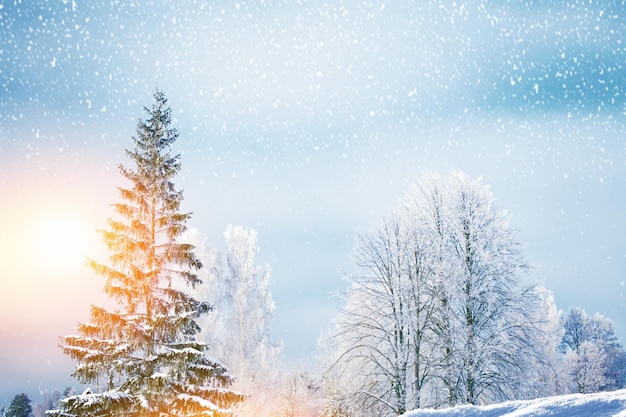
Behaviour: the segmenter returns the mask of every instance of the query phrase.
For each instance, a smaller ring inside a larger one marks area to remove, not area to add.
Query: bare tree
[[[271,414],[272,417],[308,417],[319,416],[320,412],[317,405],[318,401],[317,397],[319,388],[309,374],[299,369],[295,369],[287,375],[282,382],[278,397],[275,403],[275,407]]]
[[[456,316],[461,332],[458,337],[461,342],[460,351],[463,366],[461,387],[465,402],[471,404],[510,398],[516,390],[520,374],[529,367],[526,361],[534,351],[536,323],[532,322],[533,312],[538,308],[536,294],[532,287],[524,288],[521,284],[521,275],[526,273],[528,268],[521,251],[521,245],[516,240],[508,223],[508,215],[495,207],[492,195],[488,187],[460,172],[456,172],[450,176],[451,199],[454,227],[451,237],[452,254],[460,266],[456,281],[458,293],[455,299]]]
[[[348,303],[338,321],[338,335],[343,352],[341,357],[342,365],[349,369],[356,367],[364,372],[361,386],[356,389],[355,398],[363,407],[372,409],[382,407],[395,414],[403,414],[406,410],[406,395],[408,387],[409,345],[410,334],[405,320],[408,313],[408,303],[402,281],[405,258],[404,247],[400,233],[400,226],[395,216],[383,221],[376,233],[359,235],[355,259],[364,274],[349,277],[352,283]]]
[[[188,232],[182,239],[194,245],[199,258],[206,267],[201,277],[204,282],[196,288],[197,298],[209,300],[214,308],[213,314],[200,321],[201,331],[198,338],[206,342],[214,348],[214,355],[229,366],[237,376],[233,387],[248,394],[248,399],[237,407],[242,415],[265,413],[259,410],[268,410],[274,398],[279,375],[279,357],[282,346],[270,342],[270,328],[274,305],[269,288],[271,270],[268,265],[257,265],[256,258],[259,249],[256,231],[240,226],[229,225],[224,232],[226,251],[223,255],[214,248],[209,247],[197,231]]]

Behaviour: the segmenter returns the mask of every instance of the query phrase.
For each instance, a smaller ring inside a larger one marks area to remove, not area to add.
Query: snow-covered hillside
[[[538,399],[526,401],[512,401],[480,407],[476,406],[462,406],[440,410],[421,410],[408,412],[402,417],[522,417],[539,416],[562,417],[626,417],[626,390],[592,394],[576,394]]]

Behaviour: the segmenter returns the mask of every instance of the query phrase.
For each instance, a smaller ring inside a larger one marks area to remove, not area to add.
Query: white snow
[[[191,402],[196,403],[200,406],[207,409],[214,410],[219,410],[219,409],[216,405],[211,402],[200,397],[187,394],[179,394],[177,398],[185,402]]]
[[[117,390],[112,390],[106,391],[102,393],[92,393],[89,387],[84,390],[82,394],[66,398],[61,402],[66,402],[69,400],[74,400],[79,403],[81,407],[88,407],[101,402],[108,400],[117,401],[121,399],[130,398],[133,396],[125,392],[121,392]]]
[[[626,390],[618,390],[618,391],[589,394],[575,394],[524,401],[511,401],[485,406],[460,406],[447,409],[435,410],[416,410],[405,413],[402,417],[516,417],[545,416],[556,417],[626,417]]]

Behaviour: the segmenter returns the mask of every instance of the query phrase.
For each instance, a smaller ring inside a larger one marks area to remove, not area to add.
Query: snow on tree
[[[336,332],[332,337],[337,349],[332,371],[335,377],[352,386],[353,395],[352,404],[342,404],[341,409],[362,409],[378,415],[402,414],[415,404],[409,400],[414,396],[413,385],[416,381],[422,385],[426,369],[419,354],[420,329],[425,320],[420,321],[421,314],[426,314],[428,307],[420,302],[428,300],[420,287],[423,283],[422,271],[411,262],[421,263],[421,254],[412,252],[411,239],[399,214],[395,213],[381,221],[378,228],[370,233],[358,234],[354,260],[362,273],[347,277],[352,283],[343,313],[336,320]],[[343,384],[338,381],[339,387],[333,387],[332,397],[345,403],[345,389],[341,389]],[[327,405],[337,408],[331,400]],[[327,382],[330,387],[336,382]]]
[[[207,356],[207,345],[197,340],[198,318],[210,310],[209,304],[195,299],[186,292],[179,289],[183,284],[194,286],[201,282],[195,272],[203,266],[194,254],[192,245],[176,242],[191,215],[180,211],[183,195],[171,181],[181,168],[178,154],[172,154],[171,147],[179,135],[171,125],[171,110],[163,93],[156,91],[152,108],[145,108],[147,118],[138,122],[133,149],[125,153],[135,163],[135,168],[119,167],[122,176],[130,182],[130,188],[119,187],[121,202],[113,204],[120,220],[109,220],[109,229],[101,232],[110,253],[109,264],[89,261],[95,272],[106,279],[105,292],[117,302],[118,309],[112,311],[92,305],[90,321],[78,324],[78,334],[61,338],[63,352],[78,362],[73,374],[82,384],[95,384],[81,395],[69,396],[61,401],[62,408],[50,414],[58,416],[122,415],[127,416],[194,416],[199,415],[220,416],[229,414],[228,408],[243,399],[242,395],[227,388],[234,380],[225,366]]]
[[[535,320],[542,336],[540,343],[536,347],[537,354],[531,358],[533,364],[529,371],[523,376],[527,384],[521,384],[520,389],[525,387],[528,391],[523,397],[530,398],[545,397],[569,393],[567,372],[562,365],[562,356],[559,351],[559,347],[563,334],[561,319],[561,311],[557,308],[553,293],[543,286],[536,286],[536,291],[539,301],[539,308]]]
[[[366,415],[374,410],[376,415],[396,415],[413,408],[488,402],[519,396],[524,373],[530,369],[537,353],[533,346],[541,332],[538,327],[539,299],[534,287],[522,286],[522,278],[528,269],[505,212],[496,209],[488,187],[456,171],[444,181],[432,174],[426,175],[415,185],[400,207],[387,217],[373,231],[358,234],[354,258],[359,272],[348,276],[351,285],[345,307],[336,320],[336,329],[331,338],[336,350],[329,374],[338,381],[336,392],[352,392],[352,407],[361,410]]]
[[[593,342],[585,340],[579,346],[577,351],[570,350],[566,353],[565,358],[566,369],[571,377],[572,387],[572,392],[585,393],[589,393],[598,392],[602,386],[606,383],[604,364],[606,360],[606,354]]]
[[[214,310],[213,314],[200,320],[202,330],[197,337],[215,348],[213,354],[228,365],[238,377],[234,386],[250,395],[247,401],[241,405],[247,415],[258,413],[260,408],[268,408],[274,394],[273,389],[278,383],[278,363],[281,346],[272,343],[270,339],[270,327],[274,309],[274,304],[269,288],[271,270],[268,265],[257,265],[255,258],[259,250],[256,230],[239,226],[228,225],[224,233],[226,248],[226,255],[221,255],[216,249],[208,246],[198,231],[191,230],[180,240],[189,242],[198,247],[198,256],[206,267],[203,273],[204,283],[196,287],[195,291],[199,298],[211,300]]]
[[[11,402],[8,408],[4,412],[3,417],[31,417],[32,415],[31,401],[27,395],[23,393],[16,395]]]
[[[565,365],[571,379],[572,392],[595,392],[601,390],[618,389],[624,387],[625,379],[624,363],[626,362],[625,354],[614,333],[614,326],[611,320],[599,314],[590,317],[581,307],[571,307],[563,321],[563,334],[559,349],[565,356]]]
[[[626,388],[626,353],[620,344],[616,346],[611,346],[607,352],[607,359],[605,363],[606,372],[605,375],[607,380],[606,384],[600,389],[609,391],[614,390],[622,389]]]
[[[419,303],[429,305],[429,312],[420,328],[412,333],[421,335],[422,347],[415,342],[414,348],[417,352],[425,352],[420,356],[416,356],[415,363],[416,382],[420,374],[420,363],[423,363],[421,385],[415,384],[416,399],[414,407],[447,405],[458,404],[457,376],[461,365],[456,355],[455,338],[457,324],[454,318],[452,299],[454,278],[458,273],[458,264],[447,253],[453,225],[447,193],[447,187],[442,178],[431,173],[426,173],[420,181],[416,182],[404,201],[405,216],[411,224],[410,230],[414,241],[421,240],[423,266],[415,271],[421,271],[423,281],[421,295],[427,301]],[[428,391],[421,389],[428,386]],[[422,396],[428,401],[421,401]],[[421,391],[429,395],[421,395]]]
[[[57,409],[59,406],[59,400],[65,396],[69,396],[71,389],[69,387],[64,390],[64,393],[56,389],[51,392],[45,390],[42,394],[42,399],[41,403],[38,403],[33,406],[33,417],[46,417],[46,411],[51,410]]]
[[[270,415],[274,417],[315,417],[320,416],[320,411],[318,405],[318,395],[319,387],[314,380],[306,371],[296,368],[285,377],[279,390],[280,394],[271,410]]]
[[[230,305],[221,303],[225,310],[226,328],[230,329],[234,337],[228,338],[229,343],[225,343],[224,358],[238,371],[238,375],[245,375],[252,382],[259,377],[259,372],[269,372],[265,365],[275,359],[276,349],[271,346],[270,339],[270,327],[274,305],[268,286],[271,273],[269,266],[259,266],[255,264],[255,256],[258,251],[256,231],[238,226],[228,226],[224,234],[227,245],[227,251],[228,279],[223,281],[230,286],[224,292],[229,295],[225,298],[233,301]]]
[[[568,349],[578,353],[583,342],[589,340],[591,328],[588,323],[589,320],[585,311],[580,307],[572,307],[569,310],[563,324],[564,331],[561,343],[559,347],[562,352],[566,353]]]
[[[515,238],[508,221],[508,215],[495,207],[492,195],[488,187],[460,172],[456,172],[449,178],[453,232],[450,237],[452,256],[459,264],[458,274],[454,277],[455,285],[451,300],[460,332],[456,337],[458,354],[463,366],[459,385],[461,400],[469,404],[476,404],[512,398],[519,388],[520,377],[529,367],[528,360],[533,349],[535,324],[532,319],[537,308],[537,298],[533,288],[524,288],[521,284],[521,276],[527,272],[528,268],[521,251],[521,245]]]
[[[369,395],[377,402],[382,401],[398,415],[407,411],[407,397],[410,383],[411,335],[408,318],[410,314],[410,304],[405,272],[408,253],[405,251],[406,245],[398,218],[384,219],[377,232],[370,235],[362,235],[358,237],[357,264],[367,272],[353,285],[351,294],[358,302],[351,305],[348,316],[342,324],[348,343],[354,347],[354,352],[363,360],[362,369],[370,375],[369,381],[378,385],[374,395],[374,390],[361,390],[366,403]],[[363,345],[374,349],[361,350]],[[391,354],[381,355],[383,351]],[[351,332],[350,326],[356,331]],[[363,331],[364,327],[370,331]]]

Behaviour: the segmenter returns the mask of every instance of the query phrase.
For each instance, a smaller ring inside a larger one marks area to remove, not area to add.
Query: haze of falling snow
[[[348,1],[152,2],[68,2],[16,1],[0,4],[0,109],[0,193],[11,198],[3,210],[3,229],[13,232],[14,222],[4,211],[43,206],[59,196],[98,213],[93,229],[102,226],[119,181],[115,168],[128,145],[139,114],[156,87],[167,92],[179,128],[183,170],[178,182],[185,191],[185,206],[195,213],[191,223],[216,246],[222,245],[221,235],[227,224],[242,224],[257,229],[261,262],[272,265],[271,289],[276,305],[272,333],[285,341],[285,355],[293,364],[310,356],[321,327],[326,326],[339,303],[328,292],[346,288],[337,269],[349,270],[354,228],[366,228],[392,208],[413,179],[427,169],[444,173],[459,168],[491,185],[498,204],[511,213],[537,277],[553,290],[561,309],[576,304],[616,319],[616,332],[624,338],[624,247],[625,134],[624,1],[513,1],[375,2]],[[37,312],[49,314],[52,303],[43,297],[27,315],[27,304],[2,303],[2,317],[32,317],[32,325],[8,321],[2,337],[5,346],[19,345],[23,333],[47,358],[22,386],[46,379],[52,388],[67,384],[50,379],[47,361],[57,364],[56,337],[71,330],[50,325],[50,334],[37,332]],[[32,361],[14,358],[15,349],[1,351],[2,364],[10,362],[13,382]],[[18,248],[3,240],[9,271],[20,270],[12,261]],[[84,290],[86,278],[77,276],[62,287]],[[16,280],[36,289],[43,277]],[[69,327],[83,316],[67,312]],[[47,293],[67,298],[67,290]],[[59,371],[64,377],[71,372],[67,364]],[[46,289],[58,281],[46,276]]]

